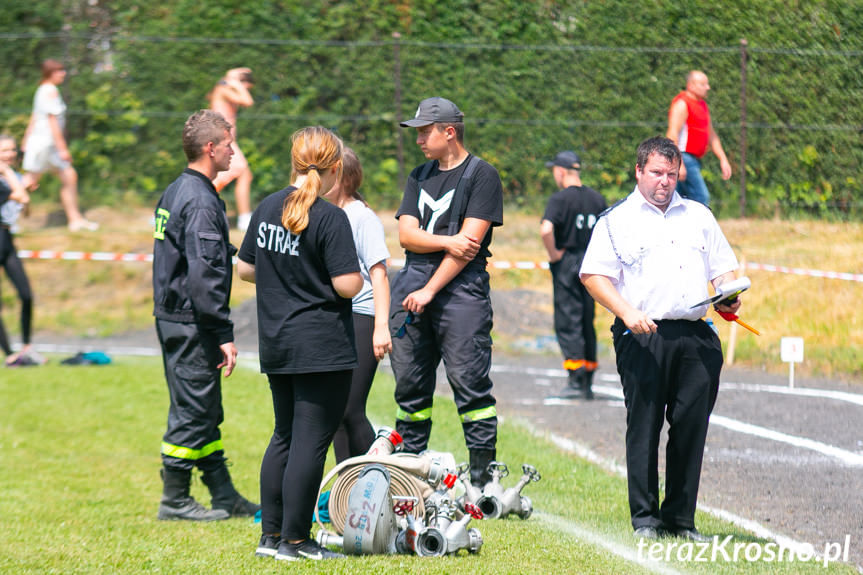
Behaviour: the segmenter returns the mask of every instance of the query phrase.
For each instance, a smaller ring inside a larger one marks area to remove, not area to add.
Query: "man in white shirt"
[[[668,534],[696,541],[709,540],[695,529],[694,518],[699,480],[709,417],[717,395],[723,359],[719,337],[702,319],[709,306],[691,306],[708,298],[707,281],[715,287],[734,279],[738,261],[709,209],[696,201],[684,199],[675,190],[681,158],[678,148],[670,138],[654,137],[639,144],[635,172],[638,187],[624,200],[605,212],[596,223],[580,272],[580,278],[592,297],[617,317],[611,330],[627,409],[626,456],[631,519],[636,537],[655,538]],[[659,505],[658,454],[659,439],[664,417],[669,421],[664,501]],[[740,300],[716,306],[720,311],[735,312],[740,306]]]

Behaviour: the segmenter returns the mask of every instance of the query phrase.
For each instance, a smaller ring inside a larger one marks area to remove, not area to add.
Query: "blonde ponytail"
[[[303,184],[294,192],[287,197],[284,205],[281,219],[282,225],[294,234],[298,234],[308,226],[308,212],[318,195],[321,185],[321,181],[319,173],[315,169],[308,172],[307,177]]]
[[[307,176],[300,187],[286,198],[283,208],[281,219],[282,225],[293,234],[298,234],[307,228],[309,221],[308,212],[322,190],[321,172],[333,168],[341,169],[342,141],[328,129],[318,126],[302,128],[292,135],[292,174]]]

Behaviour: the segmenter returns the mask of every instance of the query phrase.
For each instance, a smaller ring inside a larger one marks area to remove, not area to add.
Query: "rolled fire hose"
[[[344,526],[344,533],[342,544],[345,553],[354,555],[395,553],[398,530],[390,492],[390,475],[385,466],[378,464],[369,464],[361,470],[358,481],[352,486],[348,499],[348,514]]]
[[[340,535],[344,533],[345,520],[349,506],[348,501],[351,489],[367,464],[376,464],[384,465],[390,474],[390,491],[393,496],[415,498],[416,503],[410,514],[419,519],[423,519],[425,515],[424,500],[434,492],[434,488],[423,478],[428,478],[433,484],[440,480],[434,474],[442,474],[430,459],[412,454],[391,454],[389,455],[365,455],[347,459],[332,469],[323,479],[318,494],[318,500],[331,480],[338,476],[330,491],[329,504],[329,513],[331,526],[327,527],[318,519],[319,526],[323,529],[333,530]]]

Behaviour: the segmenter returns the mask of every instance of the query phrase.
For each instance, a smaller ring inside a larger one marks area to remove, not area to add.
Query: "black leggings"
[[[0,264],[5,270],[10,280],[17,291],[21,302],[21,334],[22,342],[25,346],[30,343],[33,299],[29,281],[20,260],[17,255],[10,231],[6,228],[0,227]],[[1,317],[0,319],[0,348],[7,355],[13,354]]]
[[[350,393],[344,416],[333,440],[333,445],[337,463],[348,458],[365,454],[375,439],[375,431],[366,415],[366,405],[378,364],[373,348],[374,316],[353,313],[353,317],[358,365],[353,371]]]
[[[274,405],[275,425],[273,434],[262,461],[260,479],[262,514],[261,513],[262,532],[271,534],[280,533],[284,540],[301,540],[309,538],[320,483],[322,479],[327,451],[344,412],[350,387],[351,369],[333,372],[298,374],[268,374]]]

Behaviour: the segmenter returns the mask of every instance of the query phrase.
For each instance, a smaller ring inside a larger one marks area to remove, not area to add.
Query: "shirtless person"
[[[219,173],[213,183],[218,193],[235,179],[235,197],[238,216],[237,226],[240,231],[246,232],[251,215],[250,189],[253,176],[245,157],[237,144],[236,123],[238,108],[252,106],[254,101],[250,91],[254,84],[251,69],[246,67],[230,69],[208,94],[211,109],[222,114],[232,126],[233,147],[234,153],[229,170]]]

